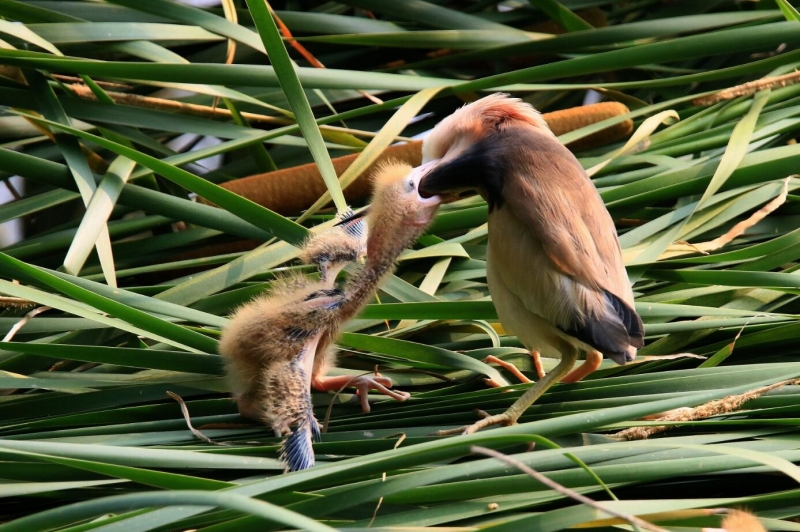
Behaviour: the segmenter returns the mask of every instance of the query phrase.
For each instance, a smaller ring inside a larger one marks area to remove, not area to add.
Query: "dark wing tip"
[[[285,463],[287,472],[292,472],[307,469],[313,467],[315,463],[315,458],[312,441],[319,441],[320,435],[320,430],[317,422],[312,413],[309,413],[308,417],[299,424],[295,429],[282,443],[280,456],[281,460]]]
[[[363,209],[359,212],[355,213],[350,209],[344,211],[338,215],[339,221],[334,224],[335,228],[341,226],[346,232],[352,236],[360,237],[364,235],[365,227],[365,223],[364,219],[367,215],[369,211],[369,207]]]
[[[575,323],[565,332],[588,344],[604,354],[621,363],[629,360],[628,352],[630,346],[641,348],[644,344],[644,328],[641,318],[628,304],[612,293],[604,290],[606,311],[602,317],[585,317]]]
[[[365,238],[366,233],[366,225],[365,218],[368,212],[368,208],[363,210],[357,214],[351,209],[349,207],[348,209],[338,214],[339,221],[335,225],[336,227],[340,227],[350,236],[359,239]]]
[[[607,301],[615,311],[617,316],[625,327],[629,338],[629,342],[633,347],[640,348],[644,346],[644,326],[639,314],[624,301],[614,294],[608,291],[604,291]]]

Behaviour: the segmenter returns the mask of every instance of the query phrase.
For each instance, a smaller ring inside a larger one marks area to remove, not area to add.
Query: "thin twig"
[[[334,405],[335,401],[340,393],[346,388],[350,386],[352,382],[361,377],[368,375],[374,374],[373,370],[354,376],[350,379],[336,391],[329,403],[323,423],[322,433],[327,433],[328,427],[332,413],[332,409]]]
[[[196,437],[209,444],[220,446],[224,446],[231,445],[228,443],[215,441],[206,436],[194,427],[191,421],[188,408],[183,399],[177,394],[167,390],[168,395],[179,403],[183,416],[189,429]]]
[[[132,88],[130,85],[105,81],[94,80],[96,84],[102,88],[107,89],[128,90]],[[83,79],[79,77],[59,74],[51,74],[50,76],[56,80],[68,83],[76,83],[83,84]]]
[[[212,119],[229,119],[233,117],[230,110],[222,108],[181,102],[166,99],[112,91],[106,91],[113,101],[118,104],[177,113]],[[276,125],[294,125],[296,122],[288,118],[276,117],[260,114],[241,111],[240,115],[252,123],[260,123]],[[344,132],[363,137],[370,138],[376,136],[376,132],[353,130],[330,125],[320,125],[322,131]],[[87,86],[78,84],[65,85],[79,97],[90,100],[96,100],[95,96]],[[409,137],[397,136],[395,141],[411,141]]]
[[[309,64],[316,68],[322,69],[326,69],[325,65],[321,62],[299,42],[295,40],[290,30],[273,9],[269,3],[266,4],[282,35],[290,44],[294,49],[304,57]],[[358,92],[375,104],[380,104],[384,103],[382,100],[362,90],[357,89]]]
[[[624,513],[610,508],[583,495],[563,486],[552,480],[521,462],[501,453],[491,449],[479,446],[471,446],[471,452],[477,454],[482,454],[499,460],[518,469],[551,489],[593,508],[607,514],[624,520],[633,525],[655,532],[669,532],[668,530],[643,520],[633,515]]]
[[[18,192],[11,182],[11,180],[9,179],[5,179],[4,182],[5,185],[16,201],[22,199],[22,195]]]
[[[106,91],[115,103],[157,110],[176,112],[183,114],[207,118],[223,118],[227,119],[233,117],[230,110],[203,105],[180,102],[166,99],[112,91]],[[242,116],[253,122],[257,122],[280,125],[289,125],[295,123],[290,119],[243,112]],[[96,100],[95,96],[87,86],[78,84],[74,84],[66,86],[78,96],[85,99]]]
[[[737,410],[745,403],[760,396],[765,393],[789,384],[795,384],[800,383],[800,379],[792,379],[783,381],[749,391],[742,394],[728,396],[721,399],[708,402],[695,408],[685,408],[677,409],[657,419],[656,421],[669,422],[684,422],[702,420],[714,416],[725,414]],[[616,433],[614,437],[626,440],[636,440],[645,439],[652,435],[663,432],[676,425],[660,425],[658,426],[650,426],[632,427]]]
[[[52,309],[48,306],[43,306],[32,310],[25,314],[18,322],[14,324],[4,338],[0,341],[5,342],[11,341],[11,340],[15,335],[26,323],[39,314]]]

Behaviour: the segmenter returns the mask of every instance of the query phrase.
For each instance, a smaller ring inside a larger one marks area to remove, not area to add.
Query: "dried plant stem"
[[[6,179],[3,181],[6,187],[12,195],[16,201],[22,199],[22,195],[16,189],[11,182],[10,179]]]
[[[745,403],[760,396],[765,393],[782,387],[788,384],[798,384],[800,380],[785,380],[771,385],[765,386],[737,395],[728,396],[718,400],[712,401],[694,408],[681,408],[660,417],[655,421],[678,422],[683,422],[701,420],[714,416],[729,413],[738,409]],[[614,437],[625,440],[638,440],[645,439],[652,435],[663,432],[674,426],[661,425],[653,426],[632,427],[616,433]]]
[[[211,119],[232,119],[231,110],[196,104],[192,104],[166,99],[112,91],[106,91],[109,97],[117,104],[183,114]],[[281,126],[296,124],[291,118],[277,117],[241,111],[240,115],[252,123],[258,123]],[[324,131],[343,132],[365,137],[374,137],[376,133],[364,131],[357,131],[330,125],[320,125],[320,129]],[[87,86],[80,84],[66,85],[71,90],[79,97],[90,100],[97,100],[94,94]],[[401,136],[397,140],[405,140]]]
[[[111,89],[124,90],[129,89],[132,87],[126,84],[94,80],[97,85],[104,89]],[[83,84],[83,79],[79,77],[60,74],[50,74],[53,79],[67,83],[74,83]]]
[[[780,194],[746,219],[736,224],[727,232],[723,235],[713,240],[694,245],[702,251],[706,252],[718,249],[729,243],[736,238],[743,234],[746,230],[755,225],[779,207],[784,204],[788,196],[788,188],[790,180],[793,176],[789,176],[784,181]]]
[[[369,371],[353,376],[335,392],[330,401],[326,410],[326,414],[323,421],[321,433],[327,433],[333,408],[335,401],[340,394],[342,392],[360,377],[377,373],[377,365],[375,371]]]
[[[579,502],[603,512],[611,516],[623,519],[635,527],[637,526],[655,532],[669,532],[668,530],[643,520],[633,515],[617,511],[610,508],[583,495],[561,485],[523,463],[508,456],[494,450],[478,446],[472,446],[470,449],[472,453],[485,455],[499,460],[518,469],[551,489],[571,498]]]
[[[666,251],[659,256],[659,260],[662,260],[692,253],[708,254],[708,252],[716,250],[726,245],[743,234],[748,229],[754,226],[786,202],[788,195],[788,188],[790,180],[798,175],[793,175],[785,178],[781,192],[778,195],[765,205],[746,219],[736,224],[724,234],[713,240],[695,244],[681,241],[671,245]]]
[[[157,110],[173,112],[199,117],[215,119],[227,119],[232,118],[232,113],[228,109],[216,108],[209,106],[180,102],[172,100],[113,91],[107,91],[108,96],[118,104]],[[291,119],[275,117],[253,113],[241,112],[242,116],[250,121],[278,125],[287,125],[295,123]],[[85,85],[76,84],[66,86],[78,96],[85,99],[96,100],[94,93]]]
[[[30,320],[39,314],[51,309],[51,307],[45,306],[40,307],[30,311],[21,318],[18,322],[14,324],[4,338],[0,341],[5,342],[11,341],[18,331]],[[0,390],[0,395],[9,395],[15,392],[18,389],[12,388],[10,389],[6,389]],[[16,298],[2,298],[5,299],[18,299]]]
[[[714,94],[697,98],[692,101],[693,105],[711,105],[723,101],[732,99],[741,96],[751,95],[761,90],[778,87],[782,87],[794,84],[800,82],[800,72],[796,71],[791,73],[779,76],[767,77],[763,78],[726,89]]]
[[[207,443],[212,445],[223,446],[229,445],[228,443],[222,442],[217,442],[206,436],[193,426],[187,406],[182,398],[177,394],[168,390],[166,393],[177,402],[180,406],[182,414],[190,431],[198,438]]]
[[[37,303],[33,301],[27,300],[22,298],[12,297],[0,297],[0,308],[19,307],[34,307]]]
[[[370,528],[376,519],[379,510],[384,500],[384,496],[381,496],[377,503],[371,519],[366,528]],[[400,437],[393,447],[393,450],[398,448],[406,438],[406,433],[399,433]],[[387,477],[386,472],[382,472],[382,482],[385,482]],[[393,435],[389,437],[393,437]]]
[[[42,306],[37,308],[30,311],[21,318],[18,322],[13,325],[9,331],[1,341],[6,342],[11,341],[16,334],[26,323],[39,314],[51,309],[51,307],[46,306]]]
[[[266,4],[282,35],[298,53],[300,53],[314,68],[326,69],[325,65],[321,62],[299,42],[295,40],[291,32],[273,9],[269,3]],[[382,104],[383,101],[365,91],[358,89],[357,91],[372,102],[376,104]]]

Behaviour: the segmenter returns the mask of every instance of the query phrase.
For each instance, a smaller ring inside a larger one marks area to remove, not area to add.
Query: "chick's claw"
[[[356,378],[351,384],[357,389],[357,393],[360,397],[363,413],[369,413],[371,409],[368,399],[368,395],[371,390],[375,390],[396,400],[401,402],[407,400],[411,395],[407,392],[391,390],[392,383],[391,379],[377,375],[363,375]]]
[[[348,375],[319,377],[312,381],[313,388],[319,391],[338,391],[345,387],[354,387],[360,398],[363,413],[368,413],[372,410],[369,404],[368,395],[371,390],[377,391],[398,401],[404,401],[411,397],[409,393],[390,389],[392,385],[392,380],[379,374],[372,375],[362,375],[354,377]]]

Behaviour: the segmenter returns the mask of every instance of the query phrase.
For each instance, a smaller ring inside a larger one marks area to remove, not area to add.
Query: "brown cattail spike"
[[[604,102],[595,104],[547,113],[543,115],[553,133],[557,136],[597,123],[604,120],[628,113],[629,109],[624,104],[617,102]],[[633,132],[633,122],[630,118],[624,121],[583,138],[570,143],[566,146],[573,151],[578,151],[611,143],[625,138]]]
[[[223,187],[283,215],[296,214],[311,206],[327,190],[315,163],[304,165],[247,177],[223,183]],[[623,104],[616,102],[604,102],[543,114],[542,116],[555,135],[560,135],[601,121],[628,113],[629,109]],[[390,147],[344,191],[346,202],[351,203],[364,198],[369,194],[370,186],[367,178],[383,161],[392,160],[416,166],[421,163],[421,142],[417,141]],[[629,119],[569,144],[569,148],[574,151],[602,145],[617,141],[628,136],[633,131],[633,122]],[[357,158],[357,153],[332,159],[338,176]]]
[[[251,176],[223,183],[223,187],[283,215],[296,214],[309,207],[327,191],[316,164],[310,163],[304,165]],[[390,147],[348,187],[344,191],[345,199],[349,203],[365,198],[370,192],[371,186],[368,178],[378,166],[388,160],[399,160],[417,167],[421,162],[421,142],[417,141]],[[332,159],[337,175],[341,175],[357,157],[358,153]]]

